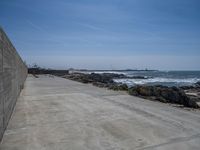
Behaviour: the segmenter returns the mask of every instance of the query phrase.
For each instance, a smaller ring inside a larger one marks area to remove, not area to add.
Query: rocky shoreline
[[[138,85],[133,87],[129,87],[125,84],[116,83],[112,80],[115,79],[121,79],[125,78],[136,79],[148,79],[145,77],[141,76],[127,77],[127,76],[123,74],[105,73],[101,74],[93,73],[89,74],[79,73],[74,73],[72,74],[68,74],[61,77],[80,82],[87,84],[91,84],[102,88],[107,88],[112,90],[121,91],[126,91],[131,95],[141,97],[143,98],[161,102],[166,103],[178,104],[184,107],[196,108],[200,108],[200,82],[198,82],[194,85],[192,86],[176,87],[170,87],[158,85],[153,86],[143,85]]]

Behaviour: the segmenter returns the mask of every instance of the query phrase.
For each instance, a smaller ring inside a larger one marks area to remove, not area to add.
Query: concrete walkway
[[[130,96],[122,92],[116,92],[103,89],[90,85],[84,84],[56,77],[41,76],[37,78],[29,76],[25,84],[25,88],[22,92],[20,97],[17,102],[13,115],[10,121],[2,142],[0,145],[0,150],[147,150],[200,150],[200,112],[184,110],[180,108],[176,108],[169,105],[150,101]]]

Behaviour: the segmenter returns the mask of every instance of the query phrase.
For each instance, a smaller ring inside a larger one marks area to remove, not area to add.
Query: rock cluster
[[[114,77],[115,79],[118,78],[126,78],[126,76],[122,74],[106,73],[101,74],[93,73],[89,74],[77,73],[72,73],[74,74],[69,74],[65,76],[66,78],[78,81],[84,83],[90,83],[99,84],[97,83],[101,84],[99,83],[103,84],[101,83],[105,84],[109,84],[114,83],[113,81]]]
[[[175,87],[157,86],[136,86],[128,89],[128,91],[130,95],[139,96],[150,99],[155,100],[166,103],[169,103],[180,104],[187,107],[198,108],[199,108],[199,106],[196,99],[192,99],[188,96],[185,93],[182,89]]]
[[[63,77],[73,80],[78,81],[84,83],[90,83],[94,85],[94,86],[103,87],[101,88],[106,88],[114,90],[117,90],[128,91],[128,86],[125,84],[118,84],[113,81],[113,79],[128,78],[123,74],[106,73],[100,74],[93,73],[89,74],[76,73],[70,74],[69,74]]]
[[[108,84],[112,84],[114,83],[113,79],[122,79],[124,78],[129,79],[127,78],[132,79],[148,79],[148,77],[142,76],[136,76],[130,77],[123,74],[107,73],[98,74],[96,73],[87,74],[81,73],[74,73],[72,74],[68,74],[64,76],[63,77],[73,80],[78,81],[84,83],[92,83],[96,84],[101,83]]]

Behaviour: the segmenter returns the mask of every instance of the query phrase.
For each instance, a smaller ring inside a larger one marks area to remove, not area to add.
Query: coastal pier
[[[159,150],[177,149],[186,150],[192,149],[199,150],[200,144],[200,111],[190,111],[170,106],[171,105],[146,100],[128,95],[124,92],[118,92],[101,88],[95,87],[89,84],[84,84],[66,79],[62,78],[45,75],[39,75],[37,78],[29,74],[20,96],[17,101],[14,111],[0,146],[0,150],[34,150],[38,149],[43,150],[88,150],[113,149],[117,150],[121,149],[128,150],[142,150],[146,149]]]

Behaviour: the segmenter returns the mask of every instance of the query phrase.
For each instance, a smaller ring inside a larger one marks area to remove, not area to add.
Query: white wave
[[[100,74],[106,73],[115,74],[122,74],[126,75],[128,73],[123,72],[111,71],[96,71],[92,72],[83,72],[89,74],[93,73]]]
[[[100,74],[106,73],[115,74],[120,74],[127,75],[128,77],[127,73],[123,72],[111,71],[73,71],[73,73],[78,73],[89,74],[93,73]]]
[[[199,81],[200,81],[200,79],[198,78],[191,78],[181,79],[165,78],[152,78],[148,79],[114,79],[114,82],[119,83],[124,83],[130,85],[138,84],[139,85],[145,84],[156,83],[178,83],[176,84],[180,83],[184,83],[193,84]]]
[[[116,74],[122,74],[126,75],[127,73],[122,72],[110,71],[104,71],[100,72],[98,71],[93,73],[101,74],[105,73]]]

